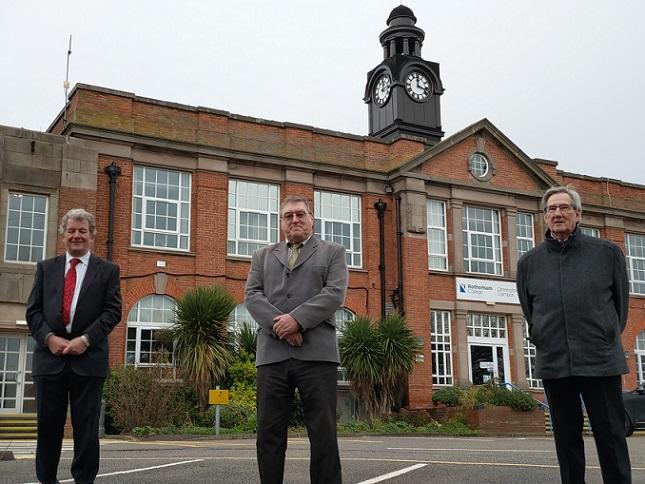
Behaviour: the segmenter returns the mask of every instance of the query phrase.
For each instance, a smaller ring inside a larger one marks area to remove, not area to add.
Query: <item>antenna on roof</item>
[[[67,124],[67,116],[68,94],[68,90],[70,85],[69,82],[69,69],[70,57],[72,53],[71,47],[72,45],[72,36],[70,33],[69,40],[69,45],[67,53],[66,74],[64,85],[64,89],[65,99],[63,119],[63,130]]]

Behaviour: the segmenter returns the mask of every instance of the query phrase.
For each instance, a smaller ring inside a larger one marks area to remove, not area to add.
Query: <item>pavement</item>
[[[551,484],[559,482],[557,461],[552,437],[484,437],[357,435],[339,438],[343,471],[343,483],[348,484],[417,484],[436,483],[440,484],[537,483]],[[258,482],[254,439],[235,439],[182,436],[180,440],[172,437],[137,440],[101,439],[101,467],[96,482],[126,484],[191,483],[249,484]],[[0,451],[12,451],[15,457],[14,461],[0,461],[0,483],[35,483],[34,463],[35,441],[0,441]],[[309,444],[306,438],[289,438],[284,484],[300,484],[309,482]],[[634,484],[645,484],[645,435],[628,438],[632,462]],[[602,484],[593,438],[585,437],[587,460],[587,484]],[[72,441],[65,441],[58,476],[61,483],[73,482],[68,471],[74,451]]]

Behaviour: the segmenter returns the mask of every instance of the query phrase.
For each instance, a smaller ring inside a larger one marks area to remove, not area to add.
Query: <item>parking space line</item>
[[[457,452],[461,451],[466,452],[481,452],[520,453],[547,453],[554,454],[556,450],[534,450],[526,449],[528,450],[514,449],[476,449],[454,448],[424,448],[388,447],[387,450],[419,451],[446,451]]]
[[[156,466],[152,466],[144,468],[134,469],[123,471],[117,471],[109,473],[99,474],[98,473],[97,477],[103,477],[136,473],[163,468],[186,464],[199,462],[203,462],[204,459],[192,459],[194,460],[183,461],[160,465]],[[74,482],[74,479],[67,479],[60,481],[61,483],[66,482]],[[25,483],[28,484],[38,484],[37,482],[35,483]]]
[[[427,464],[417,464],[412,466],[396,471],[385,474],[374,478],[359,482],[358,484],[374,484],[380,482],[402,475],[427,466]]]

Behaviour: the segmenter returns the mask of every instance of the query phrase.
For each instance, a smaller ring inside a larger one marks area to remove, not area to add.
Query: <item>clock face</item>
[[[432,93],[432,83],[425,75],[418,71],[412,71],[407,75],[405,84],[406,86],[406,91],[413,100],[420,102],[426,101]]]
[[[389,96],[391,89],[391,78],[387,75],[382,75],[379,79],[374,89],[374,97],[375,103],[379,106],[383,106],[386,102]]]

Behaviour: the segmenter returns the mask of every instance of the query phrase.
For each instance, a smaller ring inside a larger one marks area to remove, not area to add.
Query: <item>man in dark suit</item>
[[[302,197],[291,196],[284,200],[281,207],[281,224],[286,240],[259,250],[254,253],[247,282],[245,302],[247,309],[258,325],[256,365],[257,369],[257,454],[260,476],[262,484],[279,484],[283,482],[288,423],[295,387],[302,400],[304,418],[311,446],[310,478],[312,484],[340,484],[342,480],[336,430],[336,393],[337,367],[339,363],[334,313],[344,303],[348,279],[345,250],[342,245],[320,240],[312,236],[314,220],[308,202]]]
[[[91,254],[90,250],[95,239],[96,227],[94,216],[82,209],[73,209],[63,216],[59,229],[66,249],[66,254],[39,262],[33,288],[28,300],[26,317],[31,333],[37,344],[33,353],[33,374],[36,394],[38,433],[36,460],[36,473],[40,482],[48,484],[56,483],[68,405],[70,403],[74,442],[74,458],[71,465],[71,473],[76,483],[92,484],[99,470],[99,448],[98,431],[103,383],[108,373],[108,335],[121,318],[121,302],[119,272],[118,266]]]
[[[553,424],[562,484],[585,484],[585,460],[581,396],[588,414],[597,449],[604,484],[628,484],[632,483],[630,460],[624,427],[625,412],[623,404],[621,375],[628,372],[620,335],[627,324],[629,289],[625,260],[619,247],[609,241],[583,235],[578,229],[581,213],[581,198],[571,187],[552,187],[543,195],[542,204],[547,231],[543,243],[522,256],[518,263],[517,276],[518,295],[528,324],[530,337],[536,348],[536,376],[542,378]]]

